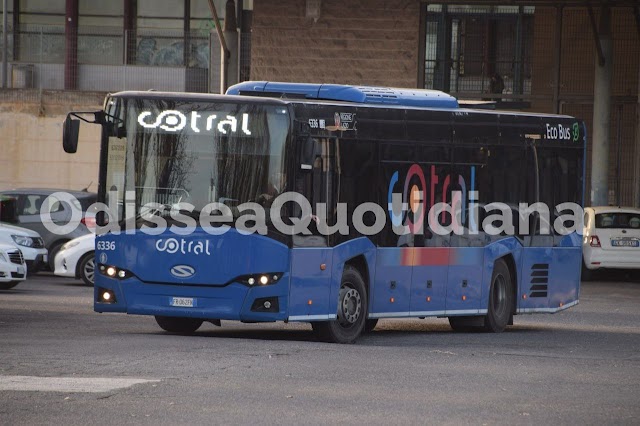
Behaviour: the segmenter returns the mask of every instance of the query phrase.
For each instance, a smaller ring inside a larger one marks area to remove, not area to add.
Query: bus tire
[[[498,333],[504,331],[512,314],[513,298],[513,284],[510,272],[508,267],[504,260],[499,259],[495,262],[492,275],[487,314],[484,318],[484,329],[488,332]]]
[[[364,328],[368,311],[366,290],[365,283],[359,271],[352,266],[346,265],[343,273],[339,292],[337,316],[336,320],[324,322],[316,322],[311,324],[320,339],[327,342],[336,343],[352,343],[362,332]]]
[[[203,324],[203,320],[192,318],[166,317],[167,316],[155,316],[155,319],[158,325],[164,330],[168,332],[174,333],[189,334],[194,332]]]

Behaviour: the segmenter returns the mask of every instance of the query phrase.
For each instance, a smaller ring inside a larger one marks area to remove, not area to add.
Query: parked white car
[[[0,243],[0,290],[7,290],[14,287],[26,279],[26,275],[27,267],[21,251],[14,245],[10,244]]]
[[[640,269],[640,209],[635,208],[615,207],[591,207],[585,208],[583,242],[583,278],[588,279],[591,271],[605,268],[626,269]]]
[[[81,278],[85,284],[91,286],[94,284],[95,263],[95,235],[91,233],[74,239],[64,244],[58,252],[54,260],[55,269],[54,274],[58,276]]]
[[[34,273],[41,269],[48,261],[48,255],[43,240],[37,232],[28,229],[15,226],[0,222],[0,243],[18,247],[22,253],[26,263],[27,267],[29,273]]]

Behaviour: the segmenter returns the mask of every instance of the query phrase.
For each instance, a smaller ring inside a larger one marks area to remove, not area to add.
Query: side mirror
[[[16,199],[12,198],[0,198],[0,222],[11,223],[16,223],[18,222],[16,202]]]
[[[80,122],[78,119],[72,119],[70,114],[68,114],[64,122],[63,127],[63,147],[65,152],[70,153],[76,153],[77,149],[79,132]]]

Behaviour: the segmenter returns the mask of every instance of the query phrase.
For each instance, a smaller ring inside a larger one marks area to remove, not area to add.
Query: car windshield
[[[640,213],[612,212],[607,213],[596,214],[595,221],[596,228],[611,229],[640,229]]]

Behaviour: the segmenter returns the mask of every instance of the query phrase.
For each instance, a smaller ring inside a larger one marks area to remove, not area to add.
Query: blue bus
[[[221,319],[248,322],[309,322],[323,341],[346,343],[373,329],[380,318],[447,317],[453,330],[503,331],[517,314],[558,312],[578,303],[581,265],[581,228],[559,233],[554,225],[563,220],[562,203],[583,206],[586,133],[584,123],[570,116],[462,108],[454,97],[437,91],[304,83],[246,82],[231,87],[225,95],[128,91],[107,96],[103,109],[88,119],[83,113],[70,113],[64,124],[63,146],[69,154],[77,150],[79,119],[102,125],[98,199],[110,207],[97,215],[104,232],[96,237],[95,311],[154,316],[159,326],[170,333],[194,333],[206,320],[219,326]],[[508,206],[498,221],[488,208],[497,203]],[[526,216],[522,206],[535,206]],[[513,227],[498,227],[511,219]],[[489,223],[491,232],[480,225]]]

